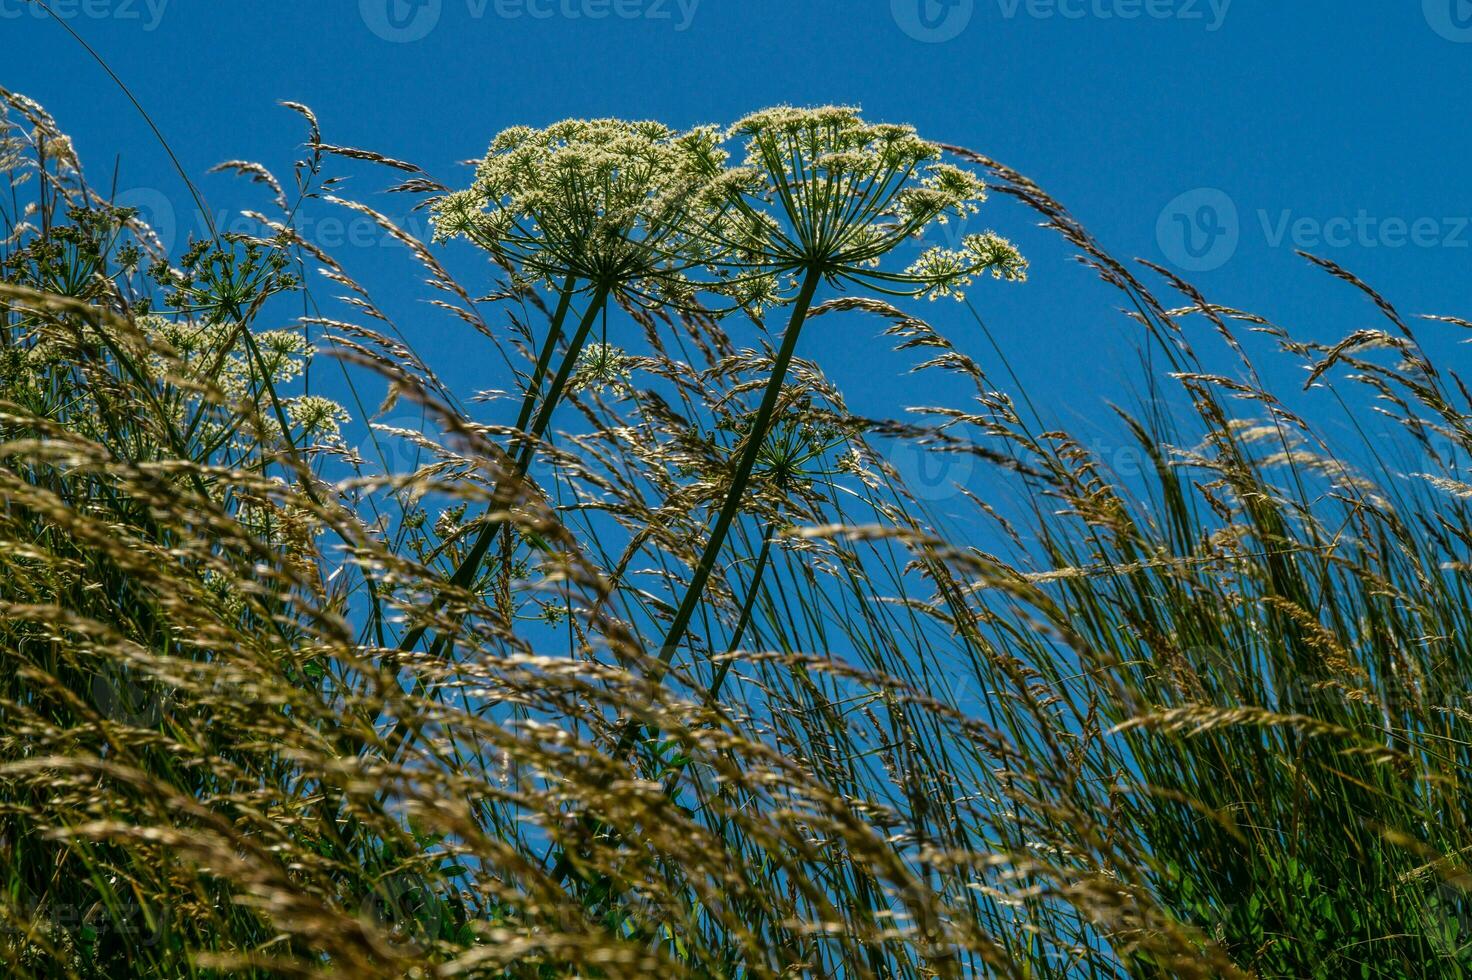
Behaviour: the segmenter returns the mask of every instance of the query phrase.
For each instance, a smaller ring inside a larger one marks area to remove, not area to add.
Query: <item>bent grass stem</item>
[[[544,345],[525,397],[518,421],[518,442],[514,478],[517,482],[525,476],[533,456],[535,443],[543,434],[593,323],[607,301],[609,290],[603,286],[598,289],[575,334],[564,361],[530,432],[526,428],[540,393],[541,381],[551,360],[571,303],[572,291],[570,278],[549,329],[548,340]],[[448,583],[451,588],[468,588],[484,559],[495,536],[505,522],[495,521],[484,526],[471,550],[456,568]],[[411,630],[400,643],[398,648],[402,653],[412,650],[430,629],[426,623]],[[439,592],[431,602],[427,615],[431,616],[445,606],[449,599],[448,590]],[[505,484],[504,476],[496,485],[486,517],[495,512],[496,500]],[[521,440],[522,435],[530,435],[530,440]]]
[[[799,337],[821,276],[819,272],[810,269],[806,274],[778,352],[756,417],[746,441],[722,509],[661,649],[660,659],[664,668],[669,665],[689,626],[740,506],[771,424]]]
[[[713,704],[717,699],[724,682],[731,668],[751,618],[771,552],[773,533],[769,532],[764,537],[750,585],[731,640],[728,646],[727,656],[716,669],[707,694],[707,703]]]

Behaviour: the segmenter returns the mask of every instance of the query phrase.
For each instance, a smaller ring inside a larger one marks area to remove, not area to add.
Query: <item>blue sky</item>
[[[1298,244],[1359,272],[1406,311],[1472,315],[1472,131],[1464,115],[1472,84],[1472,3],[1462,0],[752,0],[250,0],[52,0],[57,13],[100,52],[149,110],[216,211],[263,204],[259,189],[203,172],[222,159],[253,158],[287,171],[301,137],[300,120],[274,104],[284,98],[312,105],[329,140],[412,160],[450,184],[464,177],[456,162],[478,155],[501,127],[597,114],[657,118],[674,125],[728,121],[769,103],[857,103],[873,117],[914,123],[926,137],[972,146],[1029,174],[1066,205],[1119,257],[1142,256],[1177,267],[1218,301],[1262,313],[1306,337],[1329,341],[1377,322],[1365,301],[1294,256]],[[1137,364],[1133,328],[1113,311],[1120,303],[1015,203],[997,198],[978,221],[1018,240],[1034,263],[1028,285],[978,287],[973,296],[1035,400],[1059,421],[1088,430],[1108,399],[1127,400]],[[74,136],[94,182],[107,182],[117,160],[119,190],[167,200],[187,232],[191,206],[147,127],[79,45],[22,0],[0,0],[5,62],[0,84],[42,101]],[[895,379],[909,362],[886,356],[876,327],[833,318],[804,335],[802,354],[817,358],[842,382],[855,409],[878,415],[935,395]],[[409,334],[461,391],[493,386],[491,360],[475,337],[427,325],[419,335]],[[984,362],[989,353],[962,308],[927,306],[922,310]],[[1452,359],[1464,356],[1450,328],[1426,326],[1428,344]],[[384,251],[366,247],[362,262],[373,269]],[[1286,365],[1268,373],[1290,382],[1300,375]]]

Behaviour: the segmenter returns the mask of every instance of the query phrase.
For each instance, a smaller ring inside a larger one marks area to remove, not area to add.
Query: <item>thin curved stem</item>
[[[542,383],[545,378],[558,342],[561,337],[561,329],[571,305],[576,279],[570,275],[564,284],[558,304],[549,327],[549,331],[525,394],[516,426],[518,433],[525,432],[541,392]]]
[[[561,366],[548,391],[528,438],[521,446],[514,469],[514,482],[524,478],[534,457],[537,442],[545,432],[595,321],[606,306],[611,290],[609,286],[599,286],[572,339]],[[449,583],[450,588],[437,593],[431,604],[431,615],[443,608],[453,588],[466,589],[473,583],[492,544],[506,522],[498,519],[483,526],[471,550],[457,568]],[[389,760],[395,761],[414,740],[416,733],[401,718],[387,739]],[[452,641],[453,631],[439,631],[429,650],[431,659],[443,656]],[[400,644],[400,650],[411,650],[429,630],[426,624],[413,629]],[[422,696],[427,690],[422,677],[415,676],[415,693]],[[550,341],[543,351],[545,361],[550,363],[550,350],[553,345]],[[505,477],[497,481],[497,496],[505,483]],[[566,315],[566,304],[559,304],[559,313]],[[554,323],[552,330],[560,334],[560,323]],[[490,512],[498,505],[492,501]]]
[[[806,272],[756,417],[743,448],[736,472],[715,526],[665,639],[659,657],[660,664],[656,682],[662,678],[683,639],[740,506],[758,457],[769,430],[795,349],[822,274],[819,269],[811,267]],[[634,718],[624,724],[616,752],[621,757],[631,748],[642,732],[642,725]]]

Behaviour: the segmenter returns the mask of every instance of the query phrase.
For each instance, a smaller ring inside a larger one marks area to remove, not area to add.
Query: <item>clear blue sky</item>
[[[1262,312],[1306,336],[1329,340],[1376,323],[1369,306],[1292,255],[1297,242],[1361,273],[1406,311],[1472,316],[1472,125],[1472,3],[1463,0],[676,0],[64,0],[55,6],[131,86],[172,142],[192,177],[221,160],[249,157],[286,170],[302,134],[298,119],[273,104],[280,98],[311,104],[329,139],[412,160],[447,182],[504,126],[588,115],[654,117],[675,125],[727,121],[768,103],[856,103],[875,118],[915,123],[927,137],[976,147],[1037,179],[1120,257],[1142,256],[1180,266],[1217,301]],[[1020,242],[1035,264],[1027,286],[977,288],[974,295],[1035,398],[1072,426],[1099,416],[1104,399],[1126,399],[1135,358],[1130,326],[1111,311],[1119,304],[1016,204],[997,199],[982,219]],[[74,136],[95,183],[121,158],[120,188],[151,188],[188,210],[157,144],[123,97],[58,25],[32,16],[24,0],[0,0],[4,85],[44,102]],[[889,383],[906,362],[881,358],[876,329],[836,319],[805,334],[803,352],[830,367],[861,411],[892,412],[932,393]],[[462,391],[494,385],[477,339],[427,326],[414,340]],[[221,176],[201,181],[215,210],[261,203],[258,191]],[[985,360],[963,309],[926,307],[939,324]],[[1439,340],[1434,346],[1456,358],[1466,349]]]

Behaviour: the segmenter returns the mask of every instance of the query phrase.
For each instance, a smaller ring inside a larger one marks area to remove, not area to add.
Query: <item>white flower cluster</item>
[[[432,207],[437,240],[464,235],[530,277],[559,285],[568,278],[655,298],[683,285],[678,281],[692,251],[685,240],[690,208],[702,206],[701,190],[725,162],[714,131],[702,128],[682,135],[658,123],[605,119],[564,121],[541,131],[521,126],[498,134],[480,165],[472,188],[442,198]]]
[[[608,343],[596,342],[587,345],[580,353],[573,372],[572,381],[575,387],[586,390],[601,391],[611,386],[626,384],[631,380],[630,358],[620,348]]]
[[[279,392],[302,375],[316,351],[301,333],[290,329],[251,333],[258,357],[252,356],[241,334],[241,326],[233,322],[202,323],[156,315],[139,317],[137,326],[150,341],[166,348],[152,356],[150,366],[156,376],[177,384],[210,385],[219,389],[229,401],[254,400],[267,386]],[[333,400],[313,395],[282,397],[282,409],[293,430],[294,442],[311,446],[340,445],[342,427],[350,417],[344,408]],[[238,428],[231,418],[219,415],[201,427],[201,436],[210,443],[212,434]],[[260,435],[271,443],[282,439],[279,423],[271,412],[262,412]],[[176,417],[181,420],[192,410],[193,402],[175,404]],[[250,440],[242,434],[231,442],[239,448],[248,448]]]
[[[746,116],[728,129],[701,127],[681,133],[657,123],[608,119],[567,121],[542,129],[515,127],[496,136],[469,189],[438,199],[433,210],[437,239],[466,236],[523,275],[561,288],[570,282],[605,288],[642,301],[680,304],[703,289],[755,314],[789,299],[804,273],[816,273],[833,283],[848,280],[889,295],[954,295],[983,271],[1010,280],[1023,278],[1027,264],[1013,246],[991,233],[969,236],[958,250],[931,249],[907,269],[885,269],[884,257],[937,224],[975,214],[985,197],[985,184],[976,174],[942,161],[942,150],[906,126],[867,123],[854,107],[776,108]],[[728,145],[744,149],[743,165],[730,167]]]
[[[908,275],[926,284],[920,293],[934,300],[944,296],[964,299],[964,289],[972,284],[977,273],[989,271],[994,278],[1020,282],[1026,278],[1027,262],[1010,242],[989,231],[984,233],[965,236],[960,249],[933,247],[925,251],[907,270]]]

